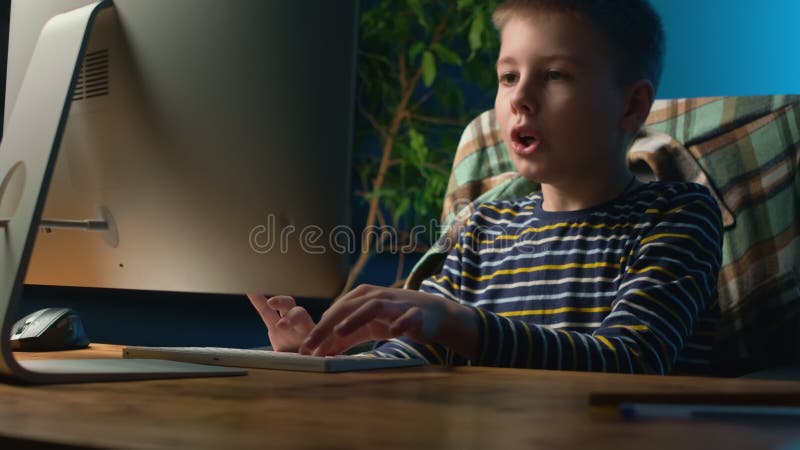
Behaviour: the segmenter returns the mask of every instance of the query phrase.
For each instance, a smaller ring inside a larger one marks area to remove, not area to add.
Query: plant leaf
[[[416,42],[409,48],[408,52],[409,62],[413,64],[416,59],[419,55],[425,48],[425,44],[421,42]]]
[[[470,29],[468,37],[470,48],[473,54],[482,47],[482,35],[485,28],[484,17],[482,14],[476,13],[473,19]]]
[[[420,25],[427,31],[430,27],[426,19],[426,15],[424,9],[422,5],[421,0],[406,0],[408,5],[411,9],[415,15]]]
[[[411,201],[410,201],[409,197],[404,197],[393,213],[393,222],[397,223],[400,218],[407,213],[411,205]]]
[[[409,130],[409,139],[412,152],[410,156],[413,158],[413,163],[418,169],[423,168],[428,156],[429,150],[426,144],[424,135],[413,128]]]
[[[435,57],[431,51],[424,51],[422,59],[422,69],[423,81],[426,87],[430,87],[433,83],[436,77],[437,72],[436,65]]]
[[[371,191],[364,194],[365,198],[370,200],[376,197],[382,198],[387,197],[392,197],[397,195],[397,190],[392,188],[382,188],[380,189],[375,189]]]
[[[437,43],[432,46],[432,50],[438,58],[440,60],[446,63],[451,64],[457,66],[461,66],[462,63],[460,57],[456,53],[440,44],[441,43]]]
[[[457,5],[457,10],[461,11],[462,10],[466,8],[470,7],[474,4],[474,0],[458,0]]]

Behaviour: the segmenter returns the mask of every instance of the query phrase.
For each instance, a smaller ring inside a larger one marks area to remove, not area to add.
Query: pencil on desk
[[[779,391],[750,393],[724,392],[674,392],[670,393],[660,392],[640,392],[604,393],[590,393],[589,402],[590,406],[617,406],[624,403],[693,404],[716,405],[780,406],[800,406],[800,390],[796,391]]]
[[[677,404],[655,403],[621,403],[618,410],[622,416],[629,419],[746,419],[750,420],[759,419],[776,419],[800,421],[800,407],[772,406],[727,405]]]

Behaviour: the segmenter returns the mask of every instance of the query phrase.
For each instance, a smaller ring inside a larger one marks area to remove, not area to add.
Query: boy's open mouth
[[[511,142],[512,151],[520,155],[529,155],[535,152],[541,141],[536,133],[519,127],[512,129],[511,137],[512,143]]]

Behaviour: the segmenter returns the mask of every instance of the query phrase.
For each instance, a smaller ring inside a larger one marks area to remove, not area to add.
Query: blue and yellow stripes
[[[708,335],[716,322],[716,279],[720,264],[721,226],[718,209],[709,193],[699,185],[665,182],[650,183],[600,208],[563,213],[543,211],[541,193],[512,202],[500,201],[479,206],[468,222],[456,246],[445,261],[442,271],[424,282],[421,289],[473,307],[478,325],[476,364],[535,368],[627,372],[668,373],[676,369],[676,361],[692,363],[679,369],[699,373],[708,369]],[[382,345],[381,352],[392,354],[392,348],[413,347],[431,363],[439,364],[444,352],[437,344],[428,347],[401,338]]]

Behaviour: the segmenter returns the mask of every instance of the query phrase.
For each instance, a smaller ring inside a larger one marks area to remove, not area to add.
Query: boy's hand
[[[473,357],[477,351],[476,346],[477,326],[472,309],[436,295],[412,290],[387,288],[362,285],[338,299],[323,315],[320,321],[299,348],[300,353],[321,356],[338,354],[353,345],[354,340],[362,341],[404,336],[422,344],[437,343],[448,347],[467,358]]]
[[[294,299],[288,296],[276,296],[268,299],[262,295],[254,294],[246,294],[249,299],[258,312],[267,327],[270,343],[275,351],[288,352],[296,352],[315,325],[309,314],[304,308],[297,306]]]
[[[275,351],[288,352],[296,352],[315,326],[313,320],[305,309],[297,305],[294,299],[289,296],[276,296],[268,299],[262,295],[256,294],[247,294],[248,298],[256,309],[267,327],[270,343]],[[337,352],[328,354],[339,354],[358,344],[374,340],[388,339],[392,337],[386,328],[377,323],[365,327],[358,332],[352,334],[346,338],[337,340]]]

